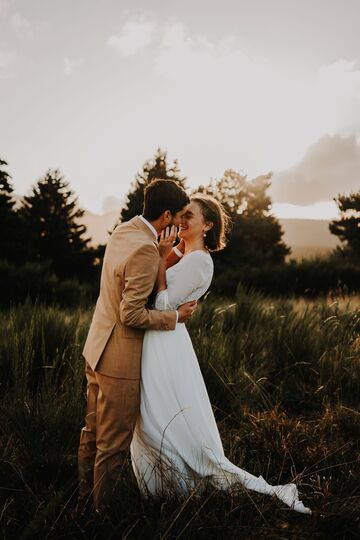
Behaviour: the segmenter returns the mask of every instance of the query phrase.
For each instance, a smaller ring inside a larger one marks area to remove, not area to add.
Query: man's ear
[[[163,214],[164,221],[167,223],[169,223],[172,219],[172,215],[170,211],[168,210],[166,210]]]

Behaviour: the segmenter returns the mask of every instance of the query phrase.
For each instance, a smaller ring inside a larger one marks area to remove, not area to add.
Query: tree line
[[[6,286],[6,275],[10,274],[9,266],[33,268],[37,265],[55,276],[60,281],[75,279],[82,283],[90,283],[97,289],[100,268],[105,246],[91,246],[82,219],[84,212],[79,206],[77,197],[59,170],[48,169],[17,205],[11,176],[7,171],[8,163],[0,158],[0,258],[7,269],[2,280],[2,287]],[[294,262],[284,263],[291,250],[283,241],[283,231],[279,222],[271,212],[272,202],[267,192],[271,184],[271,173],[250,180],[245,176],[229,168],[221,178],[200,186],[195,190],[212,195],[223,204],[231,219],[232,226],[227,247],[221,252],[214,254],[215,266],[215,286],[221,294],[234,294],[239,281],[261,287],[261,273],[265,279],[268,272],[269,292],[281,292],[275,280],[284,272],[290,272],[296,285],[295,273],[302,268]],[[335,266],[354,267],[355,277],[350,279],[352,289],[360,288],[358,270],[360,262],[360,192],[338,195],[335,199],[341,216],[329,224],[330,232],[340,238],[342,244],[332,254],[328,262],[334,271]],[[136,176],[129,190],[126,203],[121,210],[118,221],[123,222],[142,212],[145,186],[155,178],[172,179],[189,191],[186,177],[182,176],[177,160],[169,164],[166,152],[158,148],[153,158],[145,162],[141,170]],[[337,283],[335,273],[329,283]]]

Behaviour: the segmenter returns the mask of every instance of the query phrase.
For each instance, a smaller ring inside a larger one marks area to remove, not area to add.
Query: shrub
[[[94,301],[98,292],[98,282],[90,283],[82,283],[76,278],[64,280],[62,281],[50,271],[49,263],[26,263],[21,266],[16,266],[9,263],[5,260],[0,260],[0,307],[8,307],[23,302],[27,299],[45,304],[57,304],[64,307],[86,306]]]
[[[271,295],[292,296],[312,296],[323,295],[331,292],[335,294],[345,294],[360,291],[360,266],[348,261],[316,258],[312,259],[306,259],[299,262],[292,260],[288,263],[274,266],[270,265],[255,267],[248,266],[227,268],[217,265],[213,287],[218,294],[231,297],[235,295],[238,283],[253,287],[258,290]]]

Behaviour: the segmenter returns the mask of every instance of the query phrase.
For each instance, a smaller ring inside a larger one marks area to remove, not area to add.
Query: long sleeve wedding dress
[[[269,485],[262,476],[257,477],[231,463],[225,456],[222,444],[202,374],[185,324],[178,323],[174,331],[161,331],[149,330],[145,332],[142,355],[141,376],[141,408],[130,449],[133,468],[141,492],[146,495],[164,494],[173,490],[187,494],[191,490],[202,485],[201,480],[208,482],[220,489],[227,489],[239,482],[247,489],[264,494],[275,495],[294,510],[304,513],[312,513],[300,500],[295,483],[276,486]],[[185,302],[200,298],[209,288],[213,274],[213,262],[209,254],[199,250],[185,255],[180,262],[167,270],[166,275],[167,289],[157,295],[154,307],[159,310],[175,309]]]

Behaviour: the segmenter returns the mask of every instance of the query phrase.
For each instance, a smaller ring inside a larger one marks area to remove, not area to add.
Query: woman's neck
[[[206,248],[205,247],[204,242],[202,238],[198,239],[188,240],[185,241],[185,248],[184,255],[194,251],[201,250],[205,252],[207,252]]]

